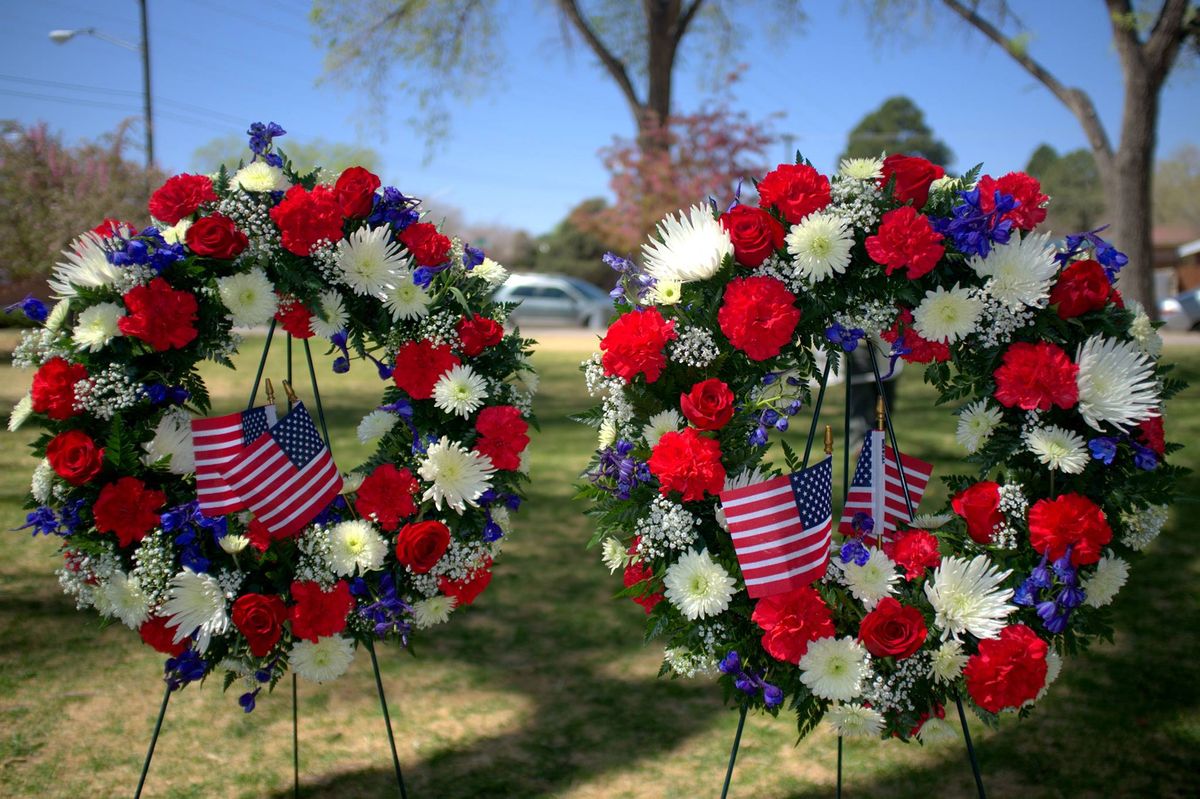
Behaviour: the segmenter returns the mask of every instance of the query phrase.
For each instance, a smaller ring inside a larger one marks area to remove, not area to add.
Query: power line
[[[141,116],[142,110],[135,105],[126,105],[98,100],[83,98],[65,97],[40,93],[28,92],[12,89],[0,88],[0,95],[4,95],[58,103],[69,105],[101,108],[115,110],[127,113],[132,116]],[[235,129],[233,123],[205,119],[176,112],[159,110],[155,116],[190,125],[196,125],[220,132],[228,132]]]
[[[288,26],[280,25],[270,20],[247,13],[239,8],[210,0],[196,0],[197,4],[206,6],[222,14],[233,15],[267,28],[306,39],[311,35],[308,31],[302,31]]]
[[[0,73],[0,80],[74,91],[86,91],[95,93],[142,98],[141,92],[80,84],[10,75]],[[185,111],[193,111],[217,117],[223,117],[228,121],[239,125],[245,123],[241,117],[201,106],[158,96],[153,96],[155,102],[175,107]]]

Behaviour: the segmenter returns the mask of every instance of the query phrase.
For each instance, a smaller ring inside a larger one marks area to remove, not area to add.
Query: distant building
[[[1175,225],[1162,225],[1153,227],[1152,234],[1156,290],[1159,298],[1169,296],[1195,288],[1200,287],[1200,231],[1187,226]]]

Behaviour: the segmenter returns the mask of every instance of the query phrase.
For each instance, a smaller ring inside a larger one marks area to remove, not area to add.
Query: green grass
[[[543,428],[533,441],[531,494],[488,591],[450,624],[420,638],[416,657],[391,647],[379,653],[411,797],[661,797],[718,795],[736,719],[709,681],[656,680],[660,651],[641,643],[643,613],[631,602],[611,600],[620,585],[583,546],[590,531],[570,488],[594,443],[593,432],[565,419],[588,403],[575,367],[585,352],[545,348],[535,358],[543,384],[537,407]],[[1191,521],[1200,482],[1192,476],[1167,532],[1140,561],[1117,603],[1118,633],[1114,642],[1068,662],[1052,693],[1026,723],[1007,722],[995,733],[972,727],[991,796],[1192,796],[1200,746],[1200,645],[1200,550]],[[131,794],[161,696],[161,660],[120,625],[99,631],[94,615],[76,612],[53,578],[55,543],[16,532],[0,535],[0,793],[6,796],[68,797]],[[190,687],[173,697],[147,786],[147,796],[291,796],[290,703],[285,684],[248,716],[215,684]],[[300,683],[301,776],[306,797],[394,796],[390,758],[368,658],[363,653],[345,678],[326,687]],[[791,720],[750,717],[731,795],[739,797],[824,797],[833,793],[835,740],[823,730],[797,745]],[[847,742],[846,795],[858,797],[972,796],[975,792],[961,741],[926,747],[896,743]],[[897,433],[906,452],[938,462],[941,474],[955,465],[950,419],[911,372],[901,385]],[[379,387],[371,369],[336,377],[318,363],[338,461],[345,469],[364,455],[352,429]],[[8,434],[0,453],[0,528],[20,525],[22,499],[32,465],[23,434]],[[219,409],[244,403],[254,363],[245,357],[237,374],[214,368],[209,381]],[[1175,400],[1167,418],[1172,438],[1188,443],[1200,435],[1196,389]],[[0,412],[5,415],[30,378],[0,366]],[[1168,351],[1192,384],[1200,384],[1200,349]],[[282,348],[276,348],[268,372],[277,381],[284,373]],[[840,405],[831,399],[829,420],[839,432]],[[1184,449],[1179,461],[1200,467],[1194,450]],[[302,371],[295,380],[304,396],[308,383]]]

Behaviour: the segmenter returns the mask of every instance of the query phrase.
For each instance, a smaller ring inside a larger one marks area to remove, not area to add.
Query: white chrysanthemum
[[[240,169],[233,175],[231,183],[235,187],[247,192],[259,192],[284,191],[289,188],[289,183],[281,168],[272,166],[264,161],[254,161]]]
[[[31,494],[37,503],[44,504],[49,500],[53,486],[56,474],[52,467],[47,459],[42,459],[34,470],[31,479]]]
[[[893,585],[899,578],[895,562],[880,549],[872,549],[866,563],[861,566],[853,562],[842,564],[843,581],[853,596],[863,602],[865,608],[869,610],[874,608],[879,600],[893,593]]]
[[[343,487],[341,493],[344,495],[357,493],[365,479],[366,475],[361,471],[353,471],[343,475]]]
[[[368,444],[381,438],[392,430],[398,421],[398,417],[394,414],[384,410],[374,410],[363,417],[357,428],[357,437],[361,443]]]
[[[369,522],[358,520],[340,522],[329,531],[330,549],[330,563],[335,574],[342,576],[351,576],[357,567],[359,575],[382,568],[387,549],[386,542]]]
[[[448,620],[457,603],[456,597],[438,595],[412,603],[412,614],[414,626],[419,629],[426,629],[433,626],[444,623]]]
[[[1081,436],[1067,429],[1054,425],[1049,425],[1028,431],[1024,438],[1026,448],[1048,467],[1069,474],[1077,474],[1082,472],[1090,460],[1086,442]]]
[[[677,217],[669,213],[657,226],[658,239],[643,245],[645,271],[657,280],[677,280],[683,282],[703,280],[713,276],[720,268],[724,258],[733,254],[733,246],[729,234],[714,217],[710,209],[703,205],[694,205],[686,213],[681,211]]]
[[[14,406],[10,414],[7,427],[10,432],[17,432],[33,413],[31,393],[26,393]]]
[[[967,263],[980,277],[991,278],[987,288],[989,294],[1010,309],[1016,310],[1022,307],[1040,307],[1048,297],[1051,286],[1058,271],[1058,266],[1054,260],[1055,250],[1049,242],[1049,234],[1042,233],[1010,238],[1009,243],[994,246],[986,258],[972,256]]]
[[[466,448],[444,436],[429,447],[419,466],[418,472],[421,478],[431,484],[422,495],[424,500],[433,500],[437,509],[441,510],[443,504],[461,514],[467,505],[477,507],[477,498],[491,486],[491,476],[494,471],[491,461],[486,457]]]
[[[958,188],[957,184],[961,183],[961,178],[948,174],[936,179],[930,184],[930,191],[932,192],[945,190],[948,191]]]
[[[277,310],[278,302],[274,287],[264,271],[258,266],[246,272],[223,277],[217,280],[218,296],[228,311],[228,317],[236,327],[253,327],[266,324],[273,318]]]
[[[181,409],[173,409],[164,413],[155,427],[153,438],[142,445],[145,452],[143,462],[148,466],[165,459],[168,470],[175,474],[187,474],[195,471],[194,452],[190,416]]]
[[[1026,703],[1026,707],[1034,703],[1041,700],[1048,691],[1050,687],[1060,676],[1063,664],[1063,658],[1051,647],[1047,652],[1046,658],[1047,668],[1047,672],[1044,684],[1034,700]]]
[[[930,663],[930,673],[936,683],[951,684],[958,679],[968,661],[968,656],[964,653],[962,644],[956,640],[948,640],[932,653]]]
[[[429,306],[432,302],[430,295],[421,287],[413,283],[410,277],[402,275],[397,278],[395,284],[384,293],[384,305],[391,314],[394,321],[410,319],[417,319],[427,316]]]
[[[63,299],[54,304],[49,313],[44,325],[47,330],[54,331],[60,330],[66,322],[69,316],[71,303],[69,299]]]
[[[345,283],[357,294],[362,296],[379,294],[396,283],[399,278],[408,276],[408,261],[402,254],[400,246],[393,240],[390,226],[383,225],[375,228],[361,227],[337,244],[336,262]]]
[[[959,734],[952,723],[943,718],[932,716],[921,725],[916,735],[922,744],[929,744],[959,739]]]
[[[850,262],[850,251],[854,242],[852,229],[848,222],[835,214],[826,212],[813,212],[792,227],[785,240],[788,253],[792,256],[795,273],[809,283],[816,283],[833,275],[844,273]]]
[[[673,409],[666,409],[650,417],[642,430],[642,434],[650,448],[655,447],[663,434],[680,430],[683,424],[683,417]]]
[[[1091,427],[1102,432],[1104,422],[1125,431],[1143,420],[1158,415],[1159,402],[1153,362],[1136,344],[1094,334],[1079,349],[1075,359],[1079,369],[1076,380],[1079,391],[1079,412]]]
[[[599,428],[597,437],[598,441],[598,450],[602,450],[612,445],[616,440],[618,431],[615,423],[609,419],[604,419]]]
[[[1144,308],[1138,301],[1131,299],[1125,300],[1126,309],[1135,314],[1128,331],[1143,352],[1154,358],[1160,357],[1162,351],[1163,341]]]
[[[693,550],[683,554],[677,561],[669,566],[664,577],[665,596],[689,621],[712,617],[726,610],[734,594],[736,582],[722,566],[712,560],[707,550],[697,552]]]
[[[192,219],[184,217],[174,225],[160,229],[160,234],[166,243],[171,244],[181,244],[186,243],[186,235],[188,230],[192,224]]]
[[[909,528],[930,531],[939,529],[955,518],[955,514],[943,513],[941,514],[921,514],[914,517],[909,524]]]
[[[1097,608],[1110,604],[1119,591],[1126,584],[1129,574],[1129,563],[1109,552],[1096,563],[1096,571],[1082,582],[1081,586],[1085,592],[1085,604]]]
[[[77,288],[99,288],[114,285],[122,270],[109,262],[102,244],[102,239],[96,234],[90,231],[73,240],[69,250],[62,251],[67,261],[57,263],[48,282],[56,298],[69,298],[77,295]]]
[[[674,305],[680,302],[682,290],[682,283],[678,280],[664,279],[656,282],[649,298],[652,304],[663,306]]]
[[[295,642],[289,654],[289,667],[300,677],[319,684],[336,679],[344,674],[354,659],[354,648],[352,639],[337,635],[318,638],[315,643],[307,640],[300,640]]]
[[[228,554],[233,555],[245,549],[250,543],[249,539],[243,535],[230,533],[223,536],[218,540],[218,544],[223,551]]]
[[[118,569],[106,581],[103,588],[108,614],[115,617],[131,629],[137,630],[149,615],[149,601],[137,578],[126,574]]]
[[[864,181],[878,180],[882,178],[883,160],[876,158],[845,158],[840,161],[838,170],[840,175],[848,179]]]
[[[124,308],[113,303],[103,302],[87,308],[80,313],[73,331],[73,342],[81,349],[97,353],[115,338],[122,335],[118,325],[118,320],[126,315]]]
[[[178,643],[195,634],[196,638],[195,649],[202,654],[206,651],[214,635],[222,635],[228,630],[230,623],[225,595],[218,580],[209,574],[198,573],[187,567],[171,580],[168,598],[162,609],[163,615],[168,617],[167,626],[176,628],[173,642]]]
[[[824,719],[832,728],[837,735],[846,738],[876,738],[881,735],[884,724],[884,717],[874,709],[857,703],[832,705],[826,712]]]
[[[978,329],[978,323],[983,310],[983,302],[968,289],[956,284],[948,291],[940,286],[931,291],[927,291],[924,298],[913,312],[914,327],[921,336],[930,341],[952,343],[966,337]]]
[[[626,547],[617,539],[611,536],[604,539],[601,546],[602,563],[609,568],[610,574],[626,567],[629,562],[629,555]]]
[[[315,335],[325,338],[329,338],[346,329],[349,318],[341,294],[335,290],[328,290],[321,293],[319,299],[319,313],[314,313],[311,318],[310,326]]]
[[[471,270],[471,274],[486,281],[490,287],[495,288],[507,281],[508,276],[508,272],[502,265],[486,256],[483,261]]]
[[[956,440],[970,455],[978,452],[988,441],[1002,420],[1002,412],[985,398],[975,401],[964,408],[960,414],[956,432]]]
[[[518,368],[505,379],[519,390],[532,397],[536,394],[540,383],[540,378],[528,356],[522,355]]]
[[[835,701],[848,702],[861,694],[863,681],[867,673],[867,652],[860,642],[848,636],[841,638],[827,637],[812,641],[798,664],[801,671],[801,680],[815,696]]]
[[[965,632],[983,640],[997,637],[1004,625],[1004,619],[1017,609],[1009,601],[1013,595],[1012,589],[1000,588],[1001,584],[1011,575],[1011,570],[998,571],[986,555],[978,555],[969,561],[955,556],[944,557],[924,589],[927,598],[935,610],[935,626],[941,630],[941,639],[956,638]]]
[[[465,418],[480,407],[487,396],[487,382],[485,378],[474,371],[470,366],[461,364],[453,367],[439,378],[433,389],[433,397],[437,408],[449,414],[456,414]]]

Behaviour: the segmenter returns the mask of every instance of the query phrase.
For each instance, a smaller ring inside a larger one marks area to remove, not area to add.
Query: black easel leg
[[[843,736],[839,735],[837,739],[837,754],[836,795],[837,799],[841,799],[842,795],[843,771],[842,765],[843,763]]]
[[[370,655],[378,693],[384,718],[395,771],[398,788],[402,799],[407,799],[407,795],[395,741],[381,675],[373,643],[368,640],[366,647]]]
[[[734,739],[731,750],[725,778],[721,795],[721,799],[726,799],[731,783],[736,760],[740,746],[740,741],[743,731],[748,709],[746,705],[741,705],[739,719]]]
[[[299,767],[298,719],[298,690],[296,673],[292,672],[292,717],[293,769],[294,787],[293,794],[296,799],[300,796]]]
[[[165,691],[142,769],[135,793],[135,799],[140,799],[148,773],[167,709],[172,689],[167,685]]]
[[[986,799],[986,792],[982,781],[981,770],[975,752],[961,699],[956,693],[955,700],[964,736],[966,747],[978,793],[979,799]]]

